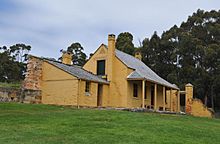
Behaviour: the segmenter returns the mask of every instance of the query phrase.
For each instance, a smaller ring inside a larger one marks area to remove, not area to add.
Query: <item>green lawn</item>
[[[11,88],[20,88],[21,84],[22,83],[4,83],[0,82],[0,87]]]
[[[0,144],[15,144],[20,143],[24,144],[45,143],[58,144],[77,143],[92,143],[90,144],[98,143],[102,144],[109,143],[125,143],[123,144],[132,143],[165,143],[169,144],[174,143],[180,143],[184,144],[191,143],[203,144],[202,143],[220,144],[220,120],[218,119],[199,118],[187,116],[165,115],[150,113],[136,113],[132,112],[108,110],[80,109],[57,106],[21,104],[9,103],[6,104],[0,103]]]

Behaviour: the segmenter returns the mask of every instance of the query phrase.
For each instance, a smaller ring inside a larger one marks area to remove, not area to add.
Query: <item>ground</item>
[[[174,143],[178,143],[182,144],[191,143],[199,144],[208,143],[216,144],[220,142],[220,119],[213,119],[174,115],[164,115],[152,113],[138,113],[122,111],[86,109],[79,109],[68,107],[30,104],[0,103],[0,143],[15,144],[21,143],[24,144],[47,143],[51,144],[86,143],[125,143],[123,144],[132,143],[165,143],[169,144]]]

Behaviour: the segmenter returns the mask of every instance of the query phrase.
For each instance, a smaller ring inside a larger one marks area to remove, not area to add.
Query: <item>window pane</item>
[[[85,90],[85,92],[90,92],[90,82],[86,81]]]
[[[105,75],[105,60],[100,60],[98,61],[97,62],[97,75]]]
[[[138,97],[138,88],[137,84],[133,84],[133,97]]]
[[[145,86],[145,99],[147,99],[147,86]]]

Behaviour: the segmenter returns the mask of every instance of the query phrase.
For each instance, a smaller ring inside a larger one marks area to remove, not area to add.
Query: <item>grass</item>
[[[20,88],[21,84],[22,83],[4,83],[0,82],[0,87],[13,88]]]
[[[215,119],[201,118],[188,116],[166,115],[151,113],[137,113],[122,111],[106,110],[84,109],[79,109],[68,107],[57,106],[39,105],[8,103],[0,103],[0,143],[15,144],[33,144],[37,143],[60,144],[86,143],[90,144],[98,143],[102,144],[107,143],[113,144],[114,143],[128,144],[139,143],[152,143],[156,144],[158,143],[177,144],[175,143],[184,144],[202,144],[209,143],[216,144],[220,142],[220,119]]]

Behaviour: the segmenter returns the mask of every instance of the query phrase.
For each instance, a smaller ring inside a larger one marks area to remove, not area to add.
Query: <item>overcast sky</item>
[[[102,42],[107,44],[107,35],[110,33],[118,34],[127,31],[133,34],[135,45],[138,45],[138,40],[142,40],[146,37],[150,37],[155,30],[160,34],[174,25],[180,25],[182,21],[186,21],[188,16],[199,9],[209,10],[213,9],[218,10],[220,9],[220,0],[0,0],[0,46],[4,45],[9,46],[18,43],[24,43],[32,46],[31,54],[38,56],[51,57],[58,58],[60,54],[59,50],[64,49],[74,42],[80,42],[84,48],[87,54],[94,52]]]

